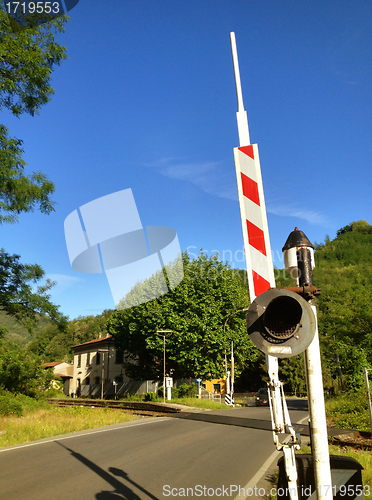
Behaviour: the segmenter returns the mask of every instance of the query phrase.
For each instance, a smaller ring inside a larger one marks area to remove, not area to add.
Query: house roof
[[[46,368],[51,368],[63,363],[66,363],[63,361],[57,361],[55,362],[51,362],[43,363],[42,367],[43,365]],[[72,363],[67,363],[70,364]]]
[[[107,336],[96,339],[80,344],[71,347],[73,348],[73,349],[84,346],[89,346],[96,343],[99,343],[110,340],[112,339],[112,335],[107,335]]]
[[[54,367],[55,366],[61,363],[59,362],[50,362],[46,363],[43,363],[42,367],[43,365],[46,368]]]
[[[73,378],[73,376],[65,374],[61,374],[55,373],[54,375],[55,377],[66,378]]]

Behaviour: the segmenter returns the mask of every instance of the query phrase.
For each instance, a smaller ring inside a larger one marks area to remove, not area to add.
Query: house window
[[[213,384],[213,393],[216,394],[220,394],[221,392],[221,384]]]
[[[81,366],[81,354],[78,354],[77,361],[77,367],[80,368]]]
[[[86,377],[84,381],[85,386],[86,385],[90,385],[90,377]]]
[[[100,377],[96,376],[98,377],[95,377],[95,383],[96,385],[100,384]]]
[[[87,363],[86,361],[87,366],[91,364],[91,353],[89,353],[91,352],[87,353]]]
[[[98,351],[96,354],[96,365],[99,365],[100,363],[100,354]]]
[[[118,364],[123,364],[123,352],[121,351],[116,351],[115,359],[115,363]]]
[[[115,382],[119,383],[117,384],[123,383],[123,375],[120,375],[115,377]]]

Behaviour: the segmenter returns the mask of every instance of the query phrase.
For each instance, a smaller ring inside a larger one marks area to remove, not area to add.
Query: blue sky
[[[95,199],[123,189],[132,188],[142,224],[169,226],[176,229],[182,250],[197,254],[201,248],[210,253],[218,251],[234,267],[245,267],[233,153],[233,148],[239,145],[236,121],[237,106],[229,34],[233,30],[236,36],[244,101],[248,116],[251,141],[259,147],[271,243],[275,266],[282,268],[281,248],[296,225],[314,242],[322,242],[327,234],[334,239],[337,229],[355,220],[365,219],[372,223],[371,191],[372,125],[372,3],[368,0],[311,0],[229,0],[189,0],[182,2],[135,0],[100,2],[96,0],[82,0],[70,13],[71,20],[59,41],[68,48],[69,57],[53,74],[54,98],[41,111],[40,116],[15,118],[3,111],[2,122],[10,129],[10,135],[23,139],[28,171],[41,170],[55,182],[56,212],[48,216],[36,212],[19,216],[19,224],[2,226],[2,245],[8,252],[20,254],[23,262],[40,264],[49,277],[58,281],[51,297],[70,318],[99,313],[114,306],[105,274],[81,274],[71,268],[65,242],[64,220],[75,209]]]

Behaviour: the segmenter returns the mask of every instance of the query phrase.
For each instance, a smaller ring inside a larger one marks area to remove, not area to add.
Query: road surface
[[[265,428],[270,418],[268,407],[246,408],[189,414],[181,418],[172,417],[160,418],[142,418],[136,421],[90,430],[29,443],[0,450],[0,498],[6,500],[126,500],[175,498],[181,496],[205,498],[260,498],[259,488],[265,486],[265,472],[281,455],[274,449],[271,431],[243,426],[247,419]],[[291,412],[292,422],[303,420],[307,415],[306,401],[300,401]],[[256,490],[247,490],[256,486]]]

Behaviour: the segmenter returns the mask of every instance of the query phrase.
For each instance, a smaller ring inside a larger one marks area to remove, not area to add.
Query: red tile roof
[[[96,343],[107,341],[112,339],[112,335],[107,335],[107,336],[96,339],[80,344],[76,345],[72,347],[73,349],[81,346],[90,345]]]

